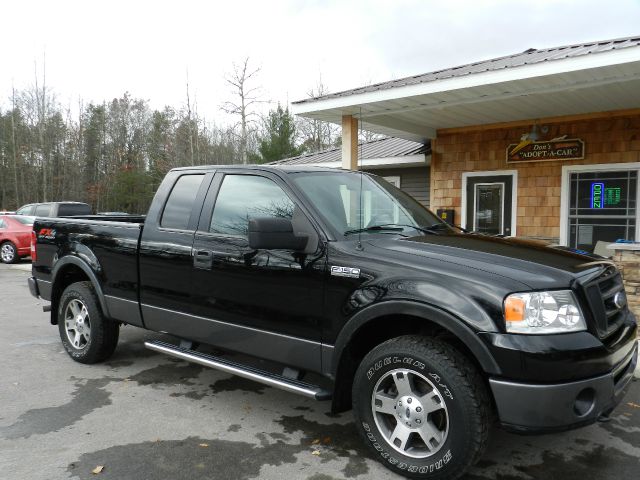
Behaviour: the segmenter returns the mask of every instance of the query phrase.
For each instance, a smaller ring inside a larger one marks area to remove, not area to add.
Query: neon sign
[[[605,205],[619,205],[621,198],[621,187],[605,187],[605,196],[604,201]]]
[[[600,208],[604,208],[604,183],[598,183],[592,183],[591,188],[591,209]]]

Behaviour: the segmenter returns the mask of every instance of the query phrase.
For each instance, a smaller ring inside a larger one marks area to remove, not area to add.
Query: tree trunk
[[[15,116],[15,90],[16,89],[12,88],[12,108],[11,117],[12,139],[13,161],[13,176],[15,192],[15,197],[16,209],[20,207],[20,195],[18,181],[18,175],[17,144],[16,139]]]

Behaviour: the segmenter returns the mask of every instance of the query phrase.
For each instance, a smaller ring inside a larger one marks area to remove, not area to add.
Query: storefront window
[[[569,235],[569,246],[575,248],[592,252],[598,241],[614,242],[619,239],[635,240],[636,216],[636,200],[638,176],[636,170],[626,170],[606,172],[571,172],[570,183]]]

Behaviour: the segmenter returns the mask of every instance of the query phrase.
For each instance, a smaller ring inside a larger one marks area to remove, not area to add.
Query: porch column
[[[342,115],[342,169],[353,170],[358,170],[358,119],[353,117],[352,115]]]

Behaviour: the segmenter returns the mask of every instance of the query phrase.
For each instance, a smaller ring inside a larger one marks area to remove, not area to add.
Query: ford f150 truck
[[[548,432],[586,425],[608,415],[624,395],[637,364],[636,319],[627,306],[621,276],[614,265],[603,258],[513,238],[501,238],[465,232],[444,223],[409,196],[375,175],[311,167],[214,166],[175,169],[169,172],[157,192],[146,217],[37,218],[32,237],[33,276],[28,280],[32,294],[50,301],[51,323],[58,326],[64,349],[78,362],[93,363],[107,359],[115,350],[122,323],[176,336],[180,343],[147,342],[148,348],[321,400],[331,399],[334,412],[353,409],[356,425],[372,455],[392,470],[413,478],[457,478],[482,455],[492,421],[516,432]],[[276,362],[282,373],[270,372],[197,350],[203,344]],[[332,387],[308,380],[315,375]]]

